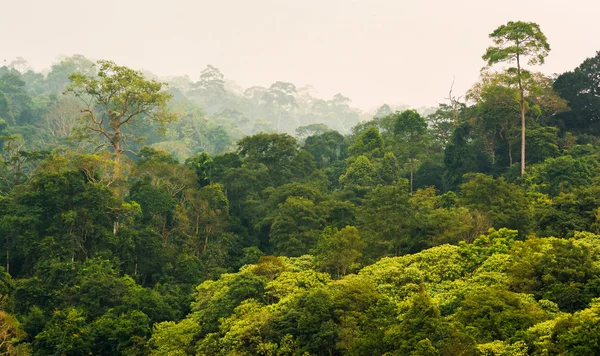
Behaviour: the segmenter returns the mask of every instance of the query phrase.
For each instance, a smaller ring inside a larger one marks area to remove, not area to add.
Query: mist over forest
[[[312,134],[333,130],[346,134],[361,121],[367,121],[375,117],[383,117],[409,106],[391,106],[384,103],[378,108],[366,112],[352,106],[352,99],[339,93],[328,99],[318,97],[311,86],[297,87],[292,83],[277,81],[268,87],[254,86],[243,88],[227,78],[215,66],[207,65],[194,80],[187,76],[161,78],[146,70],[141,71],[146,79],[165,83],[166,90],[173,96],[168,107],[178,118],[177,122],[167,126],[160,133],[153,127],[146,128],[144,145],[168,151],[182,162],[199,152],[220,153],[232,150],[242,137],[261,132],[282,132],[302,139]],[[69,112],[71,122],[52,123],[63,127],[63,132],[39,132],[42,137],[24,140],[35,145],[34,149],[48,149],[70,137],[76,125],[78,102],[70,95],[63,95],[69,83],[69,75],[76,71],[92,75],[95,70],[93,61],[81,55],[74,55],[69,57],[62,57],[48,69],[35,73],[25,58],[19,57],[5,65],[2,70],[2,74],[14,73],[24,81],[32,104],[30,108],[20,110],[18,115],[23,117],[11,117],[12,122],[20,124],[32,124],[33,120],[26,116],[42,117],[49,122],[67,118],[57,117],[57,112]],[[436,108],[420,108],[419,112],[426,114],[432,113]],[[30,130],[36,130],[29,125]]]
[[[427,109],[382,104],[371,111],[359,111],[343,93],[322,99],[310,88],[279,80],[268,86],[241,87],[211,64],[192,77],[162,77],[106,59],[94,61],[81,55],[63,57],[42,73],[34,71],[24,57],[8,61],[0,69],[0,355],[267,355],[271,356],[350,355],[471,356],[600,355],[600,51],[579,59],[577,66],[552,76],[541,71],[551,53],[551,41],[536,22],[510,21],[491,31],[487,48],[481,48],[480,78],[464,93],[457,92],[450,81],[447,96],[431,98],[440,104]]]

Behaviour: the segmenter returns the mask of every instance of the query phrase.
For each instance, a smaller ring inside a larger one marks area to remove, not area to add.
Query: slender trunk
[[[459,121],[458,105],[458,101],[451,98],[452,109],[453,123],[453,124],[455,128],[458,127]]]
[[[9,253],[8,245],[7,243],[6,258],[6,273],[10,273],[9,255]]]
[[[195,238],[197,239],[199,236],[199,215],[196,215],[195,224]],[[201,257],[200,256],[202,252],[201,252],[198,247],[195,252],[196,256],[199,257]]]
[[[13,178],[13,185],[15,186],[19,184],[22,170],[22,162],[20,156],[20,150],[17,145],[16,156],[16,167]]]
[[[205,239],[203,249],[203,254],[206,251],[208,242],[208,232],[206,232],[205,235]]]
[[[113,140],[113,147],[115,152],[114,161],[115,165],[114,170],[114,177],[116,178],[120,178],[120,158],[122,151],[121,147],[120,146],[120,137],[121,133],[120,130],[116,130]]]
[[[512,151],[512,146],[510,142],[510,138],[508,141],[508,146],[509,162],[509,166],[512,166],[513,162]]]
[[[521,134],[521,176],[523,176],[525,172],[525,157],[526,159],[525,150],[525,140],[526,136],[525,129],[526,131],[525,116],[525,111],[524,92],[522,84],[520,64],[520,59],[518,53],[516,58],[517,64],[517,70],[518,82],[520,94],[520,100],[521,122],[522,127]]]

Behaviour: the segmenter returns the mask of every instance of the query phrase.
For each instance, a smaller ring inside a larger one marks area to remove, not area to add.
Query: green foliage
[[[150,355],[163,355],[184,356],[192,353],[190,346],[200,332],[200,327],[196,322],[190,319],[185,319],[179,323],[171,322],[163,322],[155,325],[152,333],[152,337],[149,342],[152,348]]]
[[[471,141],[469,136],[473,132],[473,127],[467,123],[463,123],[455,129],[450,139],[450,141],[444,152],[444,172],[443,174],[445,190],[452,190],[457,191],[463,182],[463,178],[465,174],[473,172],[486,172],[490,171],[491,165],[491,160],[475,147]]]
[[[379,157],[383,155],[383,150],[384,142],[382,137],[379,131],[376,127],[370,127],[364,131],[357,137],[352,145],[348,149],[349,153],[355,156],[359,156],[363,155],[369,157]]]
[[[557,352],[561,352],[567,355],[597,354],[600,350],[600,345],[597,344],[600,316],[598,306],[598,301],[597,299],[592,302],[590,307],[561,319],[557,321],[552,337]]]
[[[0,351],[5,355],[31,355],[30,345],[23,342],[27,335],[23,330],[23,329],[16,317],[2,310],[0,310]]]
[[[52,355],[79,355],[91,353],[92,339],[89,327],[85,323],[85,317],[81,311],[73,308],[55,311],[51,319],[46,326],[44,330],[36,336],[33,345],[34,349],[41,354]]]
[[[292,173],[291,168],[291,163],[297,154],[296,140],[291,136],[284,134],[266,134],[262,133],[252,136],[246,137],[238,142],[238,151],[241,157],[245,158],[246,164],[262,164],[266,166],[269,174],[276,184],[281,184],[290,179]]]
[[[506,25],[502,25],[489,35],[496,46],[488,47],[482,58],[487,61],[489,66],[503,62],[511,63],[516,62],[516,68],[512,67],[507,70],[508,75],[517,79],[520,96],[521,132],[521,175],[525,174],[525,155],[526,137],[525,128],[526,124],[525,113],[526,104],[524,97],[525,86],[523,82],[531,76],[529,72],[522,69],[521,61],[529,56],[528,64],[532,65],[543,64],[550,50],[546,36],[542,33],[538,24],[531,22],[514,21],[509,21]]]
[[[476,210],[485,214],[494,228],[498,228],[505,227],[518,230],[522,236],[525,236],[529,230],[529,203],[527,197],[517,185],[508,183],[502,178],[493,179],[495,178],[481,174],[471,176],[468,182],[464,183],[461,187],[462,194],[461,199],[463,204],[468,207]]]
[[[523,298],[515,293],[500,289],[489,289],[475,292],[466,296],[456,313],[456,319],[466,327],[465,330],[480,343],[484,343],[491,342],[495,340],[508,340],[520,331],[523,331],[532,326],[536,323],[545,319],[545,313],[534,303],[522,300]]]
[[[174,120],[174,116],[166,111],[166,105],[172,96],[163,90],[163,84],[153,80],[147,81],[142,73],[114,63],[110,61],[98,61],[98,73],[94,76],[75,73],[69,77],[72,83],[67,90],[78,98],[83,99],[87,106],[82,112],[86,117],[87,123],[85,127],[94,135],[99,135],[103,142],[99,147],[112,147],[115,157],[115,163],[119,164],[119,157],[126,149],[127,138],[134,140],[137,135],[130,128],[134,123],[142,118],[163,125],[168,122]],[[104,125],[104,114],[108,120]]]
[[[316,263],[321,269],[329,271],[333,275],[339,278],[347,274],[349,270],[356,269],[358,260],[362,255],[362,251],[366,245],[362,240],[357,229],[351,226],[347,226],[341,230],[326,228],[320,236],[313,253],[316,257]]]
[[[537,186],[540,191],[551,196],[557,196],[561,193],[568,193],[578,188],[591,185],[594,174],[597,168],[596,164],[593,160],[586,158],[574,158],[571,156],[566,155],[560,157],[547,159],[542,164],[532,167],[531,179]]]
[[[598,95],[600,91],[600,81],[598,78],[598,71],[600,60],[600,52],[597,52],[595,56],[586,59],[576,68],[572,71],[565,72],[556,78],[553,87],[559,95],[567,101],[571,110],[560,113],[559,116],[560,122],[564,125],[566,129],[577,133],[597,135],[600,132],[597,120],[600,114],[600,99]]]
[[[0,353],[23,355],[453,355],[597,355],[598,299],[600,292],[600,192],[596,175],[600,158],[596,109],[598,55],[556,79],[521,69],[522,58],[541,64],[549,48],[536,23],[511,22],[492,33],[495,45],[484,55],[489,64],[520,61],[503,74],[484,71],[463,104],[450,94],[450,103],[419,112],[382,106],[373,117],[350,107],[350,99],[338,93],[329,100],[316,99],[308,90],[284,82],[240,91],[216,68],[208,65],[196,83],[185,77],[171,78],[169,91],[151,76],[104,60],[95,64],[77,54],[54,65],[47,76],[31,71],[21,58],[0,71]],[[526,115],[529,170],[525,176],[518,175],[519,114]],[[140,155],[118,162],[128,149]],[[298,141],[289,134],[298,128]],[[70,82],[66,96],[59,96]]]
[[[392,152],[387,152],[384,156],[381,164],[378,168],[378,174],[380,179],[383,183],[387,185],[391,185],[395,184],[399,180],[400,174],[400,168],[397,160],[395,156]]]
[[[490,65],[500,62],[508,61],[509,62],[517,60],[517,57],[530,57],[529,64],[543,64],[545,59],[550,49],[546,36],[542,33],[538,24],[529,22],[515,21],[517,22],[509,21],[506,25],[502,25],[489,35],[492,38],[496,47],[489,47],[483,57]]]
[[[368,245],[369,254],[373,256],[379,256],[388,254],[397,255],[410,252],[412,248],[424,242],[415,239],[411,236],[409,230],[412,223],[411,218],[411,208],[408,203],[409,195],[406,181],[401,181],[397,184],[392,186],[379,186],[369,193],[363,207],[359,213],[360,228],[364,235],[369,236],[366,241]]]
[[[340,176],[339,181],[342,186],[353,187],[366,187],[375,185],[377,181],[377,174],[374,165],[370,161],[368,157],[362,155],[357,157],[355,161],[349,166],[344,174]]]
[[[291,256],[300,256],[309,252],[310,249],[314,247],[318,234],[317,230],[321,225],[321,220],[318,215],[314,203],[310,200],[299,197],[288,197],[284,203],[279,204],[276,215],[273,217],[270,236],[276,254]]]
[[[511,284],[516,291],[530,293],[540,299],[545,299],[555,302],[563,310],[571,312],[583,309],[600,290],[600,284],[597,275],[597,247],[584,240],[567,240],[552,238],[543,239],[537,238],[531,238],[526,241],[515,244],[512,261],[508,266],[508,273],[512,280]]]

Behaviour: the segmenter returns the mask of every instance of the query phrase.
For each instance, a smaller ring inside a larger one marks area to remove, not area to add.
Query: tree
[[[30,355],[28,345],[21,344],[22,340],[28,335],[23,331],[20,323],[13,315],[9,314],[2,310],[0,310],[0,354],[3,355]]]
[[[552,340],[557,348],[556,353],[572,356],[577,355],[595,355],[600,353],[600,345],[598,341],[600,338],[600,302],[596,299],[589,308],[577,312],[572,315],[567,314],[564,318],[558,319],[553,331]]]
[[[434,113],[427,116],[428,125],[431,126],[434,136],[435,142],[442,148],[446,147],[447,144],[454,128],[458,127],[458,121],[455,117],[459,116],[459,109],[456,113],[454,108],[446,104],[440,104]],[[460,104],[462,105],[461,109],[464,108],[464,104]]]
[[[146,314],[138,310],[128,311],[120,314],[116,310],[112,309],[94,321],[90,328],[90,333],[93,341],[92,352],[99,355],[106,354],[110,354],[115,355],[119,354],[130,355],[140,354],[145,340],[151,333],[150,320]]]
[[[77,125],[77,120],[81,109],[78,101],[71,96],[57,97],[57,99],[43,116],[42,121],[47,134],[51,140],[57,143],[62,143],[72,135]]]
[[[0,75],[0,118],[3,118],[11,124],[21,125],[30,123],[32,118],[31,112],[32,102],[31,97],[27,94],[24,80],[19,72],[15,70],[13,70]]]
[[[19,56],[8,65],[8,68],[13,69],[23,74],[24,73],[31,70],[32,68],[28,61],[24,59],[25,58]]]
[[[520,108],[518,91],[512,88],[499,85],[488,85],[483,87],[481,94],[480,99],[476,105],[476,112],[478,115],[476,123],[476,127],[492,159],[492,164],[496,163],[496,143],[497,137],[505,141],[508,149],[508,157],[509,167],[513,162],[512,145],[515,140],[514,133],[519,131],[516,127],[519,124],[517,119]]]
[[[316,231],[321,225],[321,219],[318,215],[314,204],[311,200],[300,197],[289,197],[285,202],[279,205],[272,219],[271,232],[270,238],[273,245],[275,253],[290,256],[300,256],[309,252],[314,246],[317,239],[318,232]]]
[[[318,168],[323,168],[330,167],[335,164],[343,161],[348,156],[348,146],[344,136],[336,131],[328,131],[328,132],[318,135],[311,136],[306,139],[304,147],[307,151],[311,153],[315,159]]]
[[[395,156],[392,152],[387,152],[384,156],[382,161],[377,171],[378,171],[379,177],[382,182],[387,185],[391,185],[396,183],[400,177],[400,168],[397,160]]]
[[[509,69],[516,77],[520,94],[521,124],[521,175],[525,174],[525,90],[523,84],[523,79],[528,73],[521,68],[521,60],[528,56],[530,65],[542,64],[550,49],[546,36],[542,33],[538,24],[530,22],[523,22],[519,21],[515,22],[510,21],[505,25],[500,26],[493,32],[489,36],[493,41],[496,46],[488,47],[482,58],[487,61],[489,66],[501,62],[516,63],[517,67]]]
[[[379,131],[376,127],[369,127],[357,136],[352,145],[348,149],[349,153],[354,156],[365,155],[369,157],[380,157],[383,155],[384,141]]]
[[[325,124],[321,123],[311,124],[305,126],[301,126],[296,129],[296,136],[299,140],[303,140],[310,136],[321,135],[327,132],[333,131]]]
[[[261,98],[261,100],[269,105],[274,105],[277,109],[277,132],[280,132],[280,128],[282,113],[284,111],[289,111],[297,107],[295,96],[296,96],[296,88],[293,84],[279,81],[272,84],[267,92],[265,92]]]
[[[515,243],[511,256],[511,261],[507,266],[507,272],[512,290],[521,293],[531,293],[538,299],[546,299],[556,303],[561,310],[571,312],[583,309],[597,296],[600,289],[598,278],[599,273],[597,247],[583,240],[548,238],[531,238],[525,241]]]
[[[2,152],[0,152],[0,192],[7,191],[16,186],[27,181],[33,174],[40,160],[46,156],[48,152],[38,151],[25,151],[26,143],[21,135],[13,135],[9,136],[0,136],[0,140],[3,142]]]
[[[174,116],[166,111],[166,106],[171,96],[163,90],[163,84],[153,80],[149,81],[145,79],[142,73],[123,66],[118,66],[114,62],[102,60],[98,62],[99,67],[97,76],[88,76],[77,73],[70,75],[71,84],[68,90],[85,103],[86,107],[80,111],[89,119],[87,128],[93,133],[101,136],[105,142],[99,145],[96,150],[106,147],[112,148],[114,152],[115,176],[119,176],[119,163],[121,155],[127,150],[128,139],[135,137],[135,133],[129,129],[134,122],[146,118],[155,123],[163,124],[173,120]]]
[[[593,179],[595,175],[594,163],[589,157],[575,158],[569,155],[554,158],[550,158],[546,160],[541,164],[533,166],[532,174],[532,182],[538,184],[540,191],[551,196],[557,196],[561,193],[568,193],[578,188],[593,185]]]
[[[443,176],[444,186],[444,190],[451,190],[458,191],[462,183],[465,174],[475,172],[491,172],[491,159],[487,153],[478,143],[475,128],[471,122],[463,122],[454,130],[449,142],[444,151],[444,156],[443,160],[444,168]]]
[[[323,269],[328,271],[337,278],[341,278],[347,274],[348,270],[357,265],[357,261],[362,255],[362,251],[367,245],[362,241],[357,228],[352,226],[347,226],[340,230],[335,228],[327,227],[320,236],[315,249],[312,251],[317,257],[317,264]]]
[[[184,356],[189,355],[194,353],[190,345],[193,345],[194,338],[200,333],[200,327],[197,322],[191,319],[185,319],[178,323],[171,321],[159,323],[154,326],[150,342],[151,348],[150,355],[154,356],[163,355]]]
[[[215,67],[211,65],[207,65],[206,69],[202,71],[200,76],[200,80],[197,84],[200,89],[208,91],[212,91],[216,93],[221,93],[221,94],[225,92],[225,86],[224,75]]]
[[[526,236],[529,223],[530,207],[530,201],[526,195],[516,184],[508,183],[502,177],[495,179],[493,177],[479,173],[464,176],[468,180],[461,187],[462,196],[461,201],[464,206],[487,215],[492,225],[496,228],[500,228],[505,227],[519,230],[520,236]]]
[[[47,324],[43,332],[37,335],[33,344],[34,348],[41,354],[58,355],[78,355],[91,354],[90,350],[92,341],[89,328],[85,322],[85,317],[83,311],[71,307],[61,310],[57,310],[53,313],[53,317]]]
[[[222,109],[227,106],[226,100],[228,96],[228,93],[225,87],[225,77],[219,70],[219,69],[211,65],[207,65],[207,67],[202,71],[198,82],[194,84],[195,90],[191,91],[188,95],[193,98],[196,103],[201,106],[203,110],[212,115],[218,112]]]
[[[52,94],[59,94],[66,88],[69,83],[69,76],[75,73],[78,73],[90,76],[95,74],[97,69],[92,61],[80,54],[76,54],[70,57],[62,58],[59,63],[53,64],[50,71],[47,76],[45,83],[47,90]]]
[[[382,106],[378,108],[374,116],[374,118],[382,118],[386,116],[391,115],[393,112],[389,105],[387,104],[383,104]]]
[[[374,166],[366,156],[362,155],[356,158],[356,159],[339,178],[339,181],[342,186],[349,187],[367,187],[375,185],[377,178],[377,173]]]
[[[402,316],[401,321],[396,324],[385,332],[384,341],[395,349],[397,355],[440,355],[439,351],[432,345],[430,340],[439,341],[441,332],[444,327],[440,312],[423,287],[410,298],[407,310]],[[422,342],[429,344],[427,348],[432,350],[430,353],[416,353],[423,348]]]
[[[537,322],[544,320],[545,314],[536,304],[522,300],[518,294],[498,288],[491,287],[474,291],[465,296],[465,300],[460,303],[460,308],[457,310],[456,317],[466,328],[470,335],[475,338],[478,342],[491,342],[495,340],[508,340],[519,332],[525,330],[533,325]]]
[[[246,165],[259,164],[263,164],[269,169],[269,174],[277,184],[283,184],[288,180],[291,174],[291,164],[297,155],[298,151],[296,145],[296,140],[292,137],[286,134],[274,134],[260,133],[252,136],[248,136],[244,138],[237,143],[239,155],[244,158]]]
[[[409,162],[410,170],[410,191],[413,192],[413,180],[416,160],[417,161],[419,156],[422,155],[425,148],[425,140],[427,128],[427,122],[414,110],[406,110],[399,114],[396,114],[396,118],[394,128],[394,132],[401,151],[406,154]]]
[[[355,124],[359,121],[359,116],[357,112],[350,107],[351,99],[342,95],[343,94],[337,93],[331,100],[327,101],[327,103],[335,120],[335,122],[331,122],[331,126],[338,130],[345,131],[350,127]]]
[[[560,114],[561,118],[566,128],[577,132],[590,133],[598,136],[600,132],[600,52],[599,50],[595,57],[588,58],[579,66],[573,71],[566,72],[560,75],[553,84],[553,87],[561,97],[567,100],[571,110]]]
[[[359,227],[365,237],[371,257],[380,257],[384,255],[399,255],[412,252],[417,248],[421,248],[423,241],[418,241],[416,237],[411,235],[410,230],[414,223],[414,213],[409,201],[408,182],[403,179],[396,184],[387,186],[379,185],[367,195],[367,198],[357,215],[360,223]]]

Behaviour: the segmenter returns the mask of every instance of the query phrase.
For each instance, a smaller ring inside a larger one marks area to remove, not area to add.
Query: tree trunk
[[[121,133],[119,129],[117,129],[113,138],[113,147],[115,152],[114,161],[115,165],[114,170],[114,177],[116,178],[120,178],[120,158],[122,150],[120,146],[120,137]]]
[[[495,142],[493,137],[488,144],[488,148],[492,161],[493,166],[495,163]]]
[[[522,127],[521,132],[521,176],[523,176],[525,172],[525,160],[526,156],[525,153],[525,140],[526,136],[525,129],[526,131],[525,116],[525,111],[524,92],[522,84],[520,64],[520,59],[517,53],[517,70],[518,82],[520,94],[520,100],[521,122]]]

